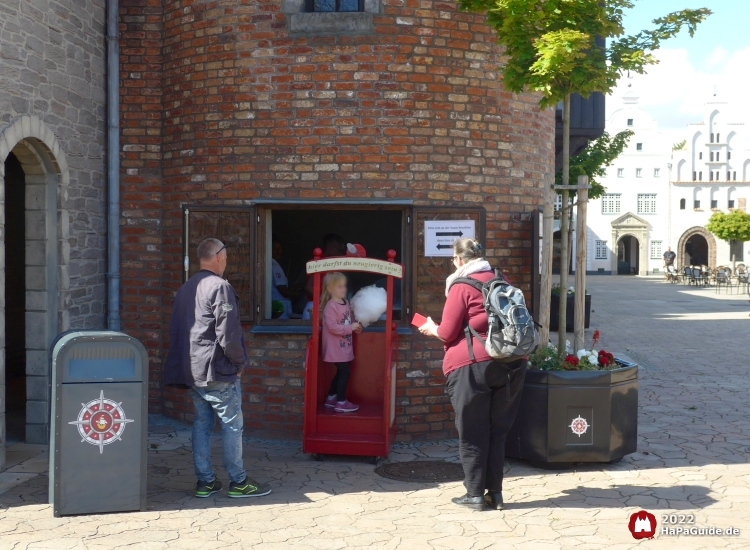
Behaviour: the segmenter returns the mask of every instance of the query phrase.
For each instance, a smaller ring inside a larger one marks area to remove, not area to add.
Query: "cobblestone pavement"
[[[533,549],[750,548],[750,423],[747,410],[750,306],[742,296],[717,296],[712,289],[691,290],[650,278],[590,277],[587,286],[593,296],[592,330],[602,330],[601,348],[624,352],[641,361],[639,450],[616,465],[586,466],[567,471],[543,471],[519,462],[509,463],[505,492],[508,508],[502,512],[471,512],[453,506],[448,499],[463,493],[460,483],[429,485],[393,481],[379,477],[366,461],[345,459],[316,462],[301,454],[298,443],[247,440],[244,459],[252,476],[272,483],[274,494],[261,499],[231,500],[224,493],[202,500],[191,497],[194,481],[187,431],[164,419],[153,418],[149,459],[149,512],[54,518],[47,500],[46,449],[19,444],[9,450],[9,462],[19,464],[0,476],[0,548],[62,550],[128,548],[155,550],[169,548],[358,549]],[[671,512],[695,515],[696,527],[739,527],[739,536],[678,539],[659,535],[652,541],[634,541],[626,527],[629,515],[643,507],[658,516]],[[399,445],[389,456],[394,461],[434,458],[457,461],[455,441],[431,445]]]

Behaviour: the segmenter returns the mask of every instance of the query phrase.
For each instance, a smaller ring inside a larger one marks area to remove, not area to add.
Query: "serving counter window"
[[[425,221],[472,221],[478,238],[489,248],[502,248],[502,243],[485,242],[485,208],[454,206],[429,207],[413,206],[411,202],[349,203],[287,201],[278,203],[260,201],[250,207],[188,205],[184,207],[184,281],[198,271],[197,246],[206,237],[216,237],[227,245],[229,256],[226,277],[240,295],[242,321],[253,324],[254,332],[310,332],[309,310],[315,291],[305,270],[315,248],[321,248],[329,256],[361,255],[369,258],[386,259],[388,250],[396,251],[395,262],[404,265],[403,278],[394,282],[393,321],[406,328],[415,310],[439,320],[442,310],[445,279],[452,271],[451,257],[433,257],[425,253]],[[372,273],[349,272],[347,276],[351,295],[364,286],[385,284],[385,278]]]
[[[312,281],[305,271],[306,263],[312,259],[312,250],[320,247],[326,256],[358,256],[385,259],[388,250],[396,250],[396,262],[403,262],[407,248],[404,238],[408,214],[406,206],[387,204],[382,205],[354,204],[268,204],[256,206],[260,221],[257,242],[260,265],[258,287],[259,323],[269,326],[309,326],[311,306],[315,293],[321,290],[312,288]],[[369,273],[347,273],[350,296],[362,288],[370,285],[385,286],[385,277]],[[400,279],[395,288],[394,319],[399,322],[403,318],[404,286]]]

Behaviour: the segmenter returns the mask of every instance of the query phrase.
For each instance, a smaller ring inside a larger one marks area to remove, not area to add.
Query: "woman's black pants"
[[[469,496],[476,497],[484,495],[486,490],[501,493],[505,458],[505,441],[516,415],[519,406],[526,368],[526,360],[521,360],[509,363],[488,361],[471,364],[457,369],[447,376],[447,388],[455,414],[455,421],[459,437],[460,456],[465,474],[464,484]]]

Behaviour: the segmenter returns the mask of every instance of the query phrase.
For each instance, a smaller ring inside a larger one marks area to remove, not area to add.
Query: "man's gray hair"
[[[200,260],[205,261],[211,260],[225,245],[220,240],[213,238],[207,238],[198,245],[197,253]]]

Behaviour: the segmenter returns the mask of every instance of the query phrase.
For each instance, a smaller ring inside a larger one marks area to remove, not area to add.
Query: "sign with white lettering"
[[[453,257],[453,245],[456,240],[460,238],[475,238],[475,220],[432,220],[430,221],[425,221],[424,241],[425,245],[425,256],[430,257]]]
[[[403,278],[403,265],[383,260],[368,258],[344,257],[333,257],[310,261],[306,265],[306,270],[307,274],[332,271],[360,271],[392,276],[398,278]]]

